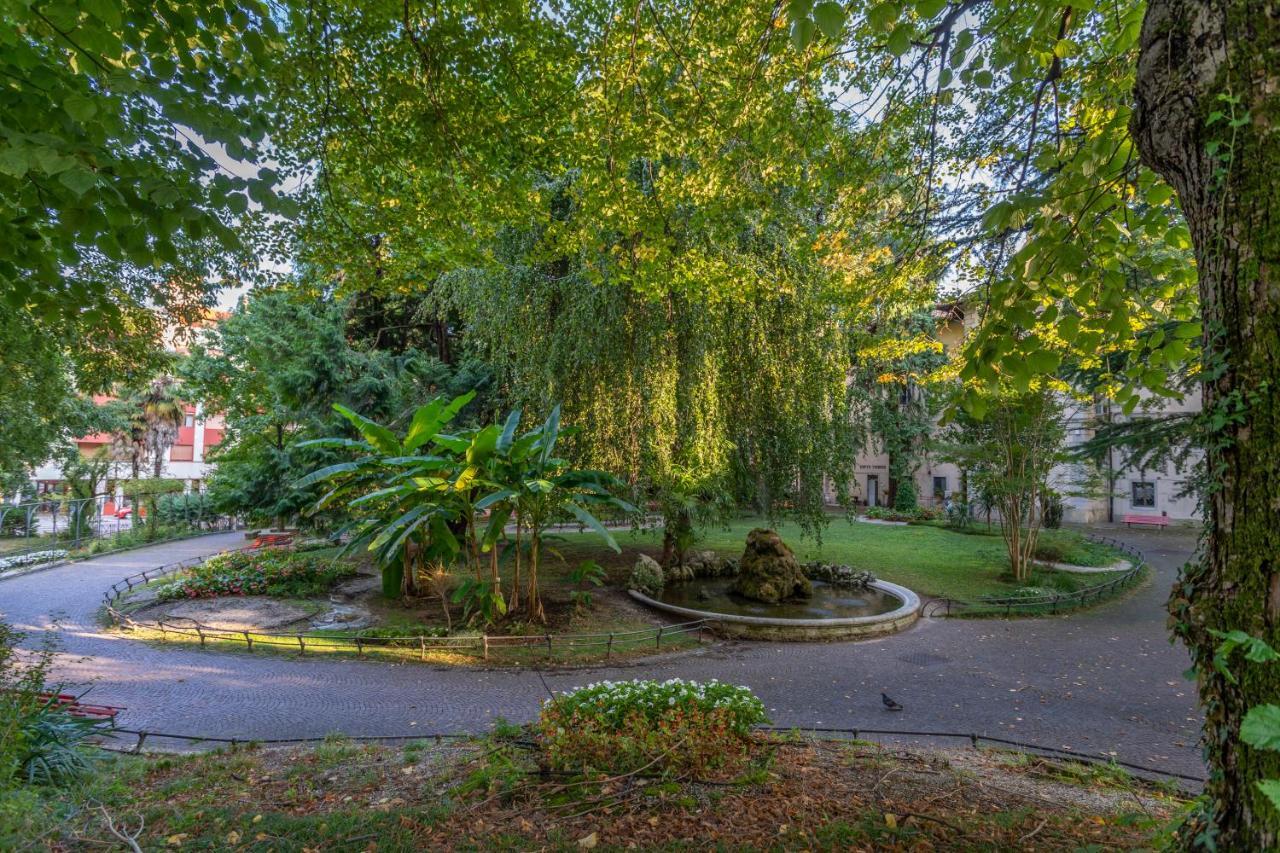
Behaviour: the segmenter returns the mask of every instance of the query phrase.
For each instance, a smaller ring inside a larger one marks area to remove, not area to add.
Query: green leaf
[[[371,446],[384,454],[399,455],[403,453],[399,442],[390,430],[340,404],[334,403],[333,409],[353,424]]]
[[[1280,811],[1280,780],[1274,779],[1267,779],[1265,780],[1258,780],[1256,784],[1261,793],[1269,800],[1274,808]]]
[[[1170,185],[1163,183],[1157,183],[1146,191],[1146,200],[1149,205],[1156,206],[1162,206],[1172,198],[1174,191]]]
[[[976,72],[973,76],[974,83],[980,88],[986,89],[991,87],[994,79],[991,71],[983,69]]]
[[[359,469],[365,461],[352,461],[339,463],[327,466],[312,472],[294,482],[294,488],[301,489],[323,480],[328,479],[339,474],[353,471]]]
[[[1272,704],[1262,704],[1249,709],[1241,723],[1240,736],[1242,741],[1256,748],[1272,751],[1280,751],[1280,706]]]
[[[1173,333],[1175,338],[1186,339],[1197,338],[1201,336],[1202,328],[1200,322],[1188,322],[1181,323],[1175,328]]]
[[[516,492],[511,489],[503,489],[485,496],[479,500],[474,505],[474,509],[479,512],[489,508],[495,504],[505,501],[515,496]]]
[[[63,100],[63,109],[74,119],[82,123],[86,122],[97,113],[97,105],[92,99],[79,95],[72,95]]]
[[[894,56],[901,56],[907,53],[910,49],[911,43],[912,27],[906,24],[901,24],[895,28],[888,38],[887,45],[888,49]]]
[[[793,45],[799,50],[803,50],[811,44],[815,33],[815,23],[809,18],[798,18],[793,21],[790,32]]]
[[[900,13],[899,7],[894,3],[881,3],[868,10],[868,21],[873,29],[880,31],[887,32],[892,28],[897,21]]]
[[[97,179],[93,172],[80,167],[76,167],[63,172],[58,175],[58,181],[78,195],[82,196],[97,184]]]
[[[992,232],[1002,231],[1007,228],[1015,206],[1009,201],[1002,201],[988,209],[983,218],[983,228]]]
[[[917,12],[923,19],[930,19],[934,17],[948,5],[949,0],[921,0],[916,5]]]
[[[520,409],[516,409],[509,414],[497,443],[497,450],[501,453],[505,453],[511,448],[516,430],[520,421],[522,413]]]
[[[451,422],[461,409],[475,398],[475,390],[454,398],[447,405],[439,398],[419,408],[415,413],[405,439],[404,446],[405,450],[412,452],[424,444],[434,439],[441,428]]]
[[[560,433],[560,425],[561,407],[557,403],[541,430],[542,439],[541,458],[541,465],[546,466],[550,458]]]
[[[827,1],[828,2],[819,2],[813,7],[812,14],[813,19],[819,29],[830,39],[839,39],[843,32],[845,20],[845,12],[839,3]]]
[[[1059,354],[1047,350],[1041,349],[1030,352],[1026,359],[1029,369],[1036,374],[1051,374],[1056,371],[1061,361]]]
[[[1068,58],[1079,54],[1080,50],[1078,45],[1070,39],[1063,38],[1057,41],[1053,50],[1054,54],[1059,58]]]
[[[567,503],[567,507],[579,521],[599,534],[610,548],[616,553],[620,553],[621,549],[612,535],[595,516],[575,503],[571,501]]]
[[[15,178],[21,178],[31,169],[34,164],[33,158],[29,150],[24,148],[8,147],[0,152],[0,172]]]

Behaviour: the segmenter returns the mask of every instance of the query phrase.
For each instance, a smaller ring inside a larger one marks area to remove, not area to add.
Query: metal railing
[[[1206,782],[1203,777],[1126,761],[1104,753],[1089,753],[977,733],[928,730],[905,730],[853,727],[847,728],[817,727],[756,726],[752,730],[762,733],[805,736],[818,740],[873,740],[877,738],[904,738],[946,740],[958,740],[974,749],[981,749],[985,744],[1000,748],[1008,748],[1023,754],[1066,759],[1092,765],[1113,766],[1145,774],[1199,784]],[[128,729],[113,726],[102,733],[110,736],[129,735],[135,740],[129,748],[112,751],[140,754],[148,741],[174,740],[195,746],[296,746],[332,742],[335,738],[356,742],[386,743],[423,741],[468,740],[480,738],[482,734],[463,732],[430,732],[390,735],[358,735],[330,734],[325,736],[266,738],[195,735],[140,729]],[[531,746],[535,741],[520,741]]]
[[[108,505],[116,504],[111,496],[106,494],[74,499],[58,496],[20,503],[0,503],[0,545],[17,545],[17,547],[0,547],[0,560],[24,556],[38,552],[82,549],[96,542],[120,538],[143,525],[135,525],[132,512],[127,515],[107,510]],[[196,531],[233,529],[236,523],[233,517],[213,514],[184,500],[178,507],[157,512],[155,523],[178,526]]]
[[[143,571],[117,581],[104,594],[104,610],[115,625],[126,630],[146,630],[159,633],[162,640],[172,635],[199,643],[202,648],[213,642],[232,642],[251,652],[258,647],[296,650],[296,654],[340,652],[353,653],[360,659],[370,654],[393,652],[400,658],[426,660],[431,653],[461,653],[486,661],[505,652],[525,658],[553,660],[593,652],[607,662],[617,654],[651,650],[658,652],[680,638],[694,637],[700,643],[708,630],[707,619],[629,631],[583,634],[500,635],[487,633],[441,637],[419,634],[388,636],[363,632],[276,632],[219,628],[187,618],[150,621],[136,620],[118,608],[121,597],[135,589],[197,567],[218,554],[186,560]],[[225,554],[252,550],[253,546],[221,552]]]
[[[1130,585],[1142,575],[1146,567],[1146,559],[1139,550],[1128,544],[1110,537],[1088,536],[1090,540],[1113,547],[1130,557],[1130,567],[1118,577],[1098,584],[1069,592],[1032,596],[1010,596],[968,600],[949,598],[932,599],[922,606],[921,615],[929,617],[944,617],[956,615],[977,615],[1054,614],[1080,608],[1099,601]]]

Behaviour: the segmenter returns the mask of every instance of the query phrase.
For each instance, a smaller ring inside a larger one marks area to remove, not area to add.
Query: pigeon
[[[899,711],[903,710],[903,706],[894,700],[885,693],[882,692],[882,702],[886,709],[892,711]]]

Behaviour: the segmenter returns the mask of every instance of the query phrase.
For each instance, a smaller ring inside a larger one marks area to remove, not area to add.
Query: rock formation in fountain
[[[749,533],[743,555],[739,563],[738,575],[733,587],[734,591],[748,598],[773,604],[792,598],[809,598],[812,594],[812,588],[790,548],[783,542],[777,531],[757,527]]]

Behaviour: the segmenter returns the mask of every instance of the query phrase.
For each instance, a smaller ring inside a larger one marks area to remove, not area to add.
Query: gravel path
[[[1185,532],[1119,531],[1114,534],[1144,551],[1153,567],[1151,579],[1124,597],[1075,616],[1012,620],[925,619],[904,633],[874,641],[827,644],[728,643],[620,666],[546,672],[546,680],[555,691],[606,678],[713,678],[750,685],[762,697],[777,725],[972,732],[1087,752],[1112,752],[1119,759],[1189,774],[1204,772],[1197,742],[1201,721],[1193,685],[1181,676],[1190,663],[1185,650],[1168,642],[1163,603],[1178,567],[1190,557],[1194,542]],[[92,701],[125,706],[122,727],[213,736],[255,738],[320,736],[337,731],[352,735],[410,735],[420,732],[480,731],[499,715],[518,722],[532,718],[546,692],[537,674],[529,671],[448,669],[411,664],[271,656],[158,647],[104,632],[96,619],[103,591],[115,580],[147,568],[244,544],[242,534],[219,534],[77,563],[0,581],[0,617],[22,630],[39,632],[58,620],[63,646],[56,675],[74,686],[91,686]],[[906,706],[902,713],[884,712],[879,701],[882,689]]]

